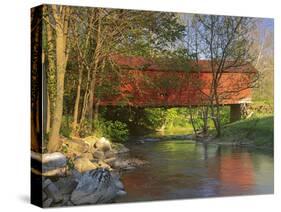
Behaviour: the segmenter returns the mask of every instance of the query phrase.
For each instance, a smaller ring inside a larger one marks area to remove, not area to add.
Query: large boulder
[[[100,168],[105,168],[109,170],[112,170],[110,166],[111,165],[109,165],[105,162],[101,160],[100,159],[97,163]]]
[[[67,157],[66,159],[65,155],[59,152],[50,153],[42,154],[34,152],[31,152],[32,172],[33,174],[47,176],[64,176],[66,173],[67,161]]]
[[[88,145],[89,151],[89,152],[93,152],[95,149],[95,144],[99,139],[95,136],[89,136],[85,138],[83,138],[84,143]]]
[[[113,144],[112,145],[112,150],[114,154],[120,154],[129,152],[129,149],[122,144],[120,143],[115,143]]]
[[[67,159],[66,158],[62,153],[58,152],[53,152],[55,153],[50,153],[42,154],[42,171],[45,172],[55,169],[63,167],[65,167],[67,163]]]
[[[76,188],[71,195],[71,202],[76,205],[87,204],[91,204],[106,203],[111,202],[117,197],[126,194],[123,185],[117,177],[112,175],[109,170],[102,168],[86,172],[85,172],[79,180],[79,182]]]
[[[51,198],[49,198],[43,201],[43,208],[45,208],[50,207],[53,202],[53,199]]]
[[[104,160],[106,163],[111,164],[116,160],[118,159],[115,157],[111,157],[113,158],[108,158]]]
[[[81,157],[86,158],[87,158],[91,161],[94,160],[93,154],[89,152],[82,154]]]
[[[66,152],[67,156],[71,158],[76,158],[74,157],[80,156],[85,153],[89,151],[89,146],[82,140],[77,139],[74,139],[70,140],[66,140],[63,142],[63,146],[66,150]]]
[[[75,169],[81,173],[91,170],[98,168],[98,165],[94,163],[91,162],[88,158],[84,157],[80,158],[78,158],[74,161],[74,165]]]
[[[100,160],[104,159],[105,155],[103,151],[99,150],[97,150],[93,152],[93,157],[97,159],[101,159]]]
[[[111,150],[111,144],[109,140],[103,137],[101,138],[96,142],[94,146],[95,148],[104,152]]]
[[[48,197],[52,199],[52,201],[49,200],[47,201],[48,203],[51,202],[50,205],[53,201],[54,202],[56,203],[61,201],[63,200],[63,196],[60,191],[57,187],[50,179],[46,179],[43,183],[43,187],[44,191],[47,195]]]
[[[70,175],[66,177],[61,177],[60,179],[55,182],[54,183],[62,195],[70,195],[72,192],[76,187],[78,183],[74,175]]]
[[[115,157],[116,155],[114,151],[110,150],[106,152],[105,151],[104,156],[106,159]]]

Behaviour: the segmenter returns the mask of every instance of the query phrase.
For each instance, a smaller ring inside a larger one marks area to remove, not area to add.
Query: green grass
[[[220,141],[231,142],[235,142],[240,143],[238,142],[253,144],[258,147],[273,148],[273,116],[271,115],[262,115],[264,116],[259,116],[249,119],[245,120],[241,120],[224,126],[223,129],[222,138],[221,136]]]

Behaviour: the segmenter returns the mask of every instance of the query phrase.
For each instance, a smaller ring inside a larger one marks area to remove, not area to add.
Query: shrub
[[[127,124],[124,123],[119,121],[108,121],[102,118],[100,118],[100,119],[93,122],[90,121],[85,119],[81,125],[80,124],[79,134],[81,137],[85,137],[90,136],[94,134],[97,137],[105,137],[113,141],[118,141],[122,142],[127,140],[128,138],[129,133],[128,129]]]
[[[221,119],[221,124],[224,125],[228,124],[230,121],[230,107],[228,106],[223,106],[225,107],[221,107],[221,111],[220,115]]]
[[[100,118],[99,120],[94,121],[94,135],[97,137],[109,137],[107,136],[106,135],[106,122],[108,121],[104,121],[106,120]]]
[[[82,122],[81,124],[80,122],[79,131],[79,136],[82,137],[86,137],[92,135],[93,131],[92,126],[92,122],[89,120],[88,119],[84,119]]]
[[[108,138],[113,141],[118,141],[123,142],[127,140],[128,138],[129,132],[126,124],[119,121],[108,121],[104,122],[104,133],[103,131],[104,136]]]
[[[165,127],[165,129],[171,129],[179,127],[189,127],[188,120],[188,113],[186,108],[172,108],[168,109],[164,108],[147,108],[144,115],[145,117],[145,123],[148,128],[153,129],[158,129],[162,127]]]
[[[148,128],[156,129],[161,127],[166,123],[167,109],[163,108],[146,108],[145,111],[145,123]]]

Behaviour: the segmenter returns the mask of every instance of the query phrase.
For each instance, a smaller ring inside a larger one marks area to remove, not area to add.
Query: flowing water
[[[139,158],[148,161],[150,164],[144,167],[138,168],[132,171],[122,173],[122,181],[128,194],[116,201],[118,202],[143,201],[189,198],[211,197],[222,196],[243,195],[266,194],[273,193],[273,157],[272,153],[266,153],[253,149],[228,146],[221,146],[213,144],[205,145],[196,143],[192,141],[164,141],[162,142],[147,142],[139,145],[135,144],[128,146],[131,149],[130,156]]]

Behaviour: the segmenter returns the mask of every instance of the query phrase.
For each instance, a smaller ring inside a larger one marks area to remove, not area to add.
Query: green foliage
[[[185,108],[172,108],[168,109],[164,108],[149,108],[145,109],[145,123],[148,128],[155,129],[163,128],[163,126],[165,130],[170,130],[174,128],[183,127],[191,128],[190,127],[188,122],[187,113],[187,109]]]
[[[105,61],[104,68],[100,71],[97,74],[97,78],[99,78],[99,81],[97,85],[95,90],[95,94],[96,98],[100,99],[110,97],[115,96],[120,94],[119,85],[120,87],[120,77],[121,77],[123,73],[121,69],[117,66],[112,64],[112,61]],[[108,74],[109,72],[110,74],[110,75]]]
[[[120,121],[105,120],[104,118],[98,118],[100,119],[92,122],[86,119],[84,120],[82,124],[80,124],[79,134],[81,137],[85,137],[89,136],[94,135],[98,137],[105,137],[111,140],[112,141],[123,142],[127,140],[129,135],[127,124],[124,123]]]
[[[197,107],[189,108],[187,112],[188,121],[191,126],[193,121],[193,131],[196,130],[196,132],[201,131],[204,129],[204,111],[206,114],[206,109],[209,109],[204,106],[205,107]],[[212,122],[210,118],[208,116],[207,123],[207,127],[208,127],[212,126]],[[191,117],[192,115],[192,119],[191,121]]]
[[[69,158],[67,161],[67,166],[68,170],[73,170],[74,168],[74,163],[73,159]]]
[[[63,116],[62,121],[60,132],[60,134],[68,138],[70,137],[72,129],[71,126],[72,120],[73,120],[71,116]]]
[[[161,70],[174,71],[184,71],[188,72],[192,70],[191,62],[191,58],[192,59],[188,53],[188,50],[180,48],[172,51],[170,50],[163,50],[160,54],[153,58],[154,62]]]
[[[119,121],[113,121],[109,120],[109,121],[103,119],[99,119],[99,120],[94,122],[94,129],[95,127],[94,133],[97,137],[101,137],[102,136],[107,138],[111,140],[112,141],[123,142],[127,140],[128,138],[129,132],[126,124]]]
[[[68,151],[68,145],[64,143],[63,143],[61,147],[61,152],[66,154]]]
[[[79,124],[79,128],[78,132],[81,138],[82,137],[86,137],[92,135],[93,130],[92,129],[92,122],[90,120],[86,119],[85,119]]]
[[[228,106],[222,106],[221,109],[220,118],[221,116],[221,124],[224,125],[229,123],[230,119],[230,107]]]
[[[126,124],[119,121],[108,121],[104,123],[106,124],[105,132],[105,137],[108,137],[110,140],[114,141],[118,141],[123,142],[127,140],[128,138],[129,132]]]
[[[145,124],[150,128],[156,129],[162,127],[166,122],[167,110],[164,108],[146,108],[145,111]]]
[[[274,133],[273,116],[260,116],[258,117],[252,118],[244,120],[242,120],[226,125],[223,130],[223,134],[221,140],[222,141],[229,142],[227,141],[234,142],[232,141],[239,142],[254,142],[255,146],[262,147],[273,148]]]
[[[126,55],[151,56],[161,54],[163,50],[171,49],[179,39],[181,39],[184,35],[185,26],[181,24],[177,15],[173,13],[169,13],[144,11],[127,11],[127,17],[122,16],[122,22],[128,22],[128,29],[122,32],[123,38],[115,47],[115,51]]]
[[[188,122],[186,121],[188,120],[186,114],[186,108],[172,108],[167,110],[167,114],[166,118],[167,124],[167,128],[180,127],[178,126],[183,127],[187,126]]]

